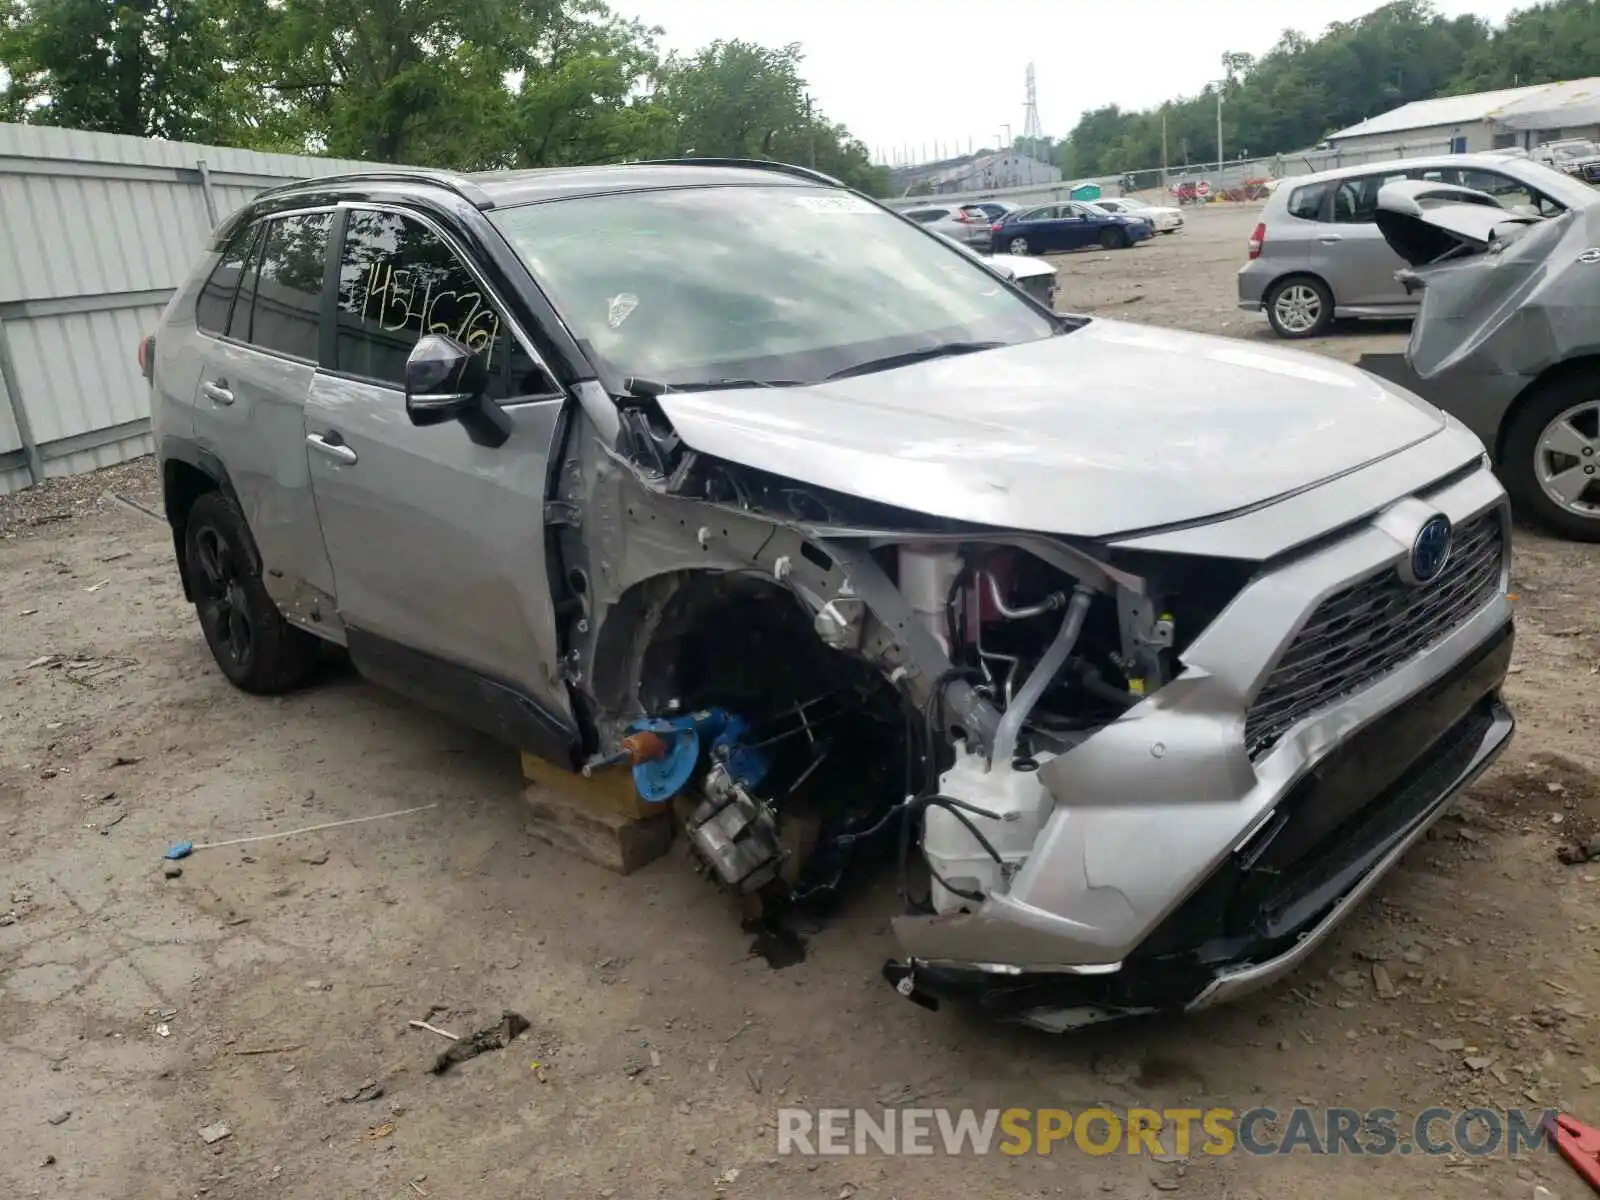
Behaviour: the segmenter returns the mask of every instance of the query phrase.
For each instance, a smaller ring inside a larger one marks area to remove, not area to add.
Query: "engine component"
[[[814,622],[815,631],[822,642],[835,650],[850,651],[860,649],[865,624],[866,608],[864,602],[851,591],[847,580],[844,588],[815,615]]]
[[[757,748],[743,745],[741,739],[750,731],[746,719],[719,708],[711,708],[671,718],[642,718],[629,725],[630,736],[642,744],[644,734],[656,735],[664,744],[664,752],[649,758],[633,758],[633,778],[641,798],[659,804],[672,799],[687,786],[699,764],[703,748],[708,748],[712,760],[723,767],[730,780],[741,787],[757,787],[768,769],[768,758]],[[629,738],[624,740],[622,751],[590,766],[603,765],[627,752]]]
[[[752,796],[730,771],[728,762],[715,762],[706,776],[703,800],[685,826],[692,846],[728,886],[745,893],[756,891],[776,878],[786,855],[780,843],[774,814],[766,803]]]
[[[994,757],[997,767],[1008,764],[1015,750],[1025,721],[1038,700],[1051,685],[1070,655],[1081,631],[1093,594],[1092,590],[1081,584],[1075,588],[1065,617],[1054,641],[1035,667],[1003,715],[994,739]]]
[[[644,762],[661,759],[669,753],[669,746],[658,734],[650,731],[643,731],[623,737],[616,751],[606,755],[598,755],[582,765],[581,773],[586,778],[591,777],[597,770],[620,765],[636,766]]]
[[[964,568],[960,556],[945,549],[908,545],[900,547],[898,560],[899,588],[911,607],[916,618],[939,643],[948,655],[955,649],[950,644],[948,613],[955,583]]]
[[[1038,767],[1054,756],[1042,753],[1035,759],[989,765],[982,754],[959,747],[954,765],[940,777],[939,795],[973,807],[961,809],[932,804],[924,817],[922,849],[933,875],[932,904],[941,914],[960,908],[967,898],[959,893],[989,894],[1004,891],[1025,860],[1054,808],[1054,799],[1038,779]],[[985,810],[995,817],[980,815],[974,810]],[[973,834],[974,827],[985,841]]]

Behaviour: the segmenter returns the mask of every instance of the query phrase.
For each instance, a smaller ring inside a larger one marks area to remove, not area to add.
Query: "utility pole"
[[[805,96],[805,111],[807,126],[809,165],[811,169],[815,170],[816,164],[815,126],[813,120],[813,106],[812,99],[808,92]]]
[[[1163,106],[1161,131],[1162,147],[1161,190],[1164,198],[1167,194],[1168,188],[1168,154],[1167,131],[1167,115],[1166,106]]]
[[[1216,87],[1217,105],[1216,127],[1217,149],[1217,159],[1218,177],[1216,185],[1220,193],[1223,187],[1222,177],[1225,164],[1223,142],[1222,109],[1224,97],[1224,87],[1227,81],[1225,79],[1212,81],[1210,86]]]

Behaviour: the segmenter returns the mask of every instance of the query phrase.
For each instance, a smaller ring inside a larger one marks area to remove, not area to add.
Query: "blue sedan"
[[[991,226],[994,250],[1020,255],[1075,250],[1097,245],[1105,249],[1126,248],[1153,236],[1153,226],[1141,218],[1101,212],[1082,204],[1069,202],[1040,207],[1007,214]]]

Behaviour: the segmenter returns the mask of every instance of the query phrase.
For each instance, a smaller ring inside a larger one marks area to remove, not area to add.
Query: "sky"
[[[1288,26],[1314,36],[1332,22],[1352,19],[1377,7],[1377,0],[1178,0],[1117,0],[1101,5],[1062,0],[1005,0],[991,5],[959,0],[623,0],[615,7],[665,29],[664,49],[691,52],[720,37],[777,46],[799,41],[805,54],[804,71],[818,107],[832,120],[844,123],[883,162],[922,161],[985,146],[1023,133],[1027,65],[1034,62],[1042,132],[1059,137],[1069,131],[1083,111],[1111,103],[1127,108],[1147,108],[1171,97],[1195,93],[1220,75],[1224,52],[1264,53]],[[1434,0],[1444,15],[1472,13],[1499,24],[1516,5],[1508,0]]]

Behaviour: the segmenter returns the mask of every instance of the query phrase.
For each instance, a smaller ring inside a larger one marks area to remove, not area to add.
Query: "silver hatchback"
[[[1400,160],[1337,169],[1283,181],[1267,202],[1248,243],[1249,260],[1237,274],[1239,308],[1265,312],[1275,333],[1296,340],[1325,334],[1335,318],[1410,318],[1417,312],[1417,297],[1408,295],[1394,275],[1406,265],[1389,246],[1374,221],[1379,191],[1385,184],[1411,178],[1451,183],[1488,193],[1511,212],[1546,216],[1595,203],[1600,197],[1587,185],[1530,159],[1507,153],[1485,153]]]

